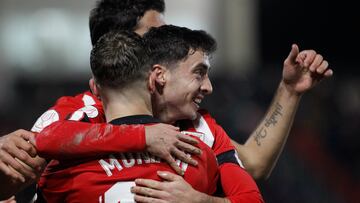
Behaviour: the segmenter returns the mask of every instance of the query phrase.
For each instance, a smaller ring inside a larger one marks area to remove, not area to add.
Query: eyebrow
[[[199,68],[207,70],[210,70],[210,66],[204,63],[200,63],[196,65],[194,69],[198,69]]]

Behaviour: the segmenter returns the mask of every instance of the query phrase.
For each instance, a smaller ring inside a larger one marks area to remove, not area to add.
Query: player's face
[[[167,72],[166,81],[163,94],[164,96],[164,100],[166,104],[167,112],[171,122],[182,119],[195,119],[200,105],[205,96],[212,93],[212,87],[211,82],[208,75],[209,67],[209,57],[201,51],[197,51],[195,52],[191,52],[186,60],[180,62],[173,67]]]
[[[146,11],[144,15],[140,20],[135,30],[134,31],[141,36],[145,34],[151,27],[159,27],[165,24],[164,18],[163,14],[160,13],[154,10],[148,10],[150,11]]]

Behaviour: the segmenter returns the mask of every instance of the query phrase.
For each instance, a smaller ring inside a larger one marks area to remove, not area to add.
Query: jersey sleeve
[[[238,165],[233,163],[225,163],[219,166],[220,179],[223,192],[225,196],[229,200],[234,203],[242,202],[251,203],[263,203],[264,201],[258,188],[255,182],[249,174],[242,168]]]
[[[36,122],[31,131],[37,132],[36,139],[36,147],[39,155],[48,159],[55,159],[82,158],[114,152],[141,151],[145,149],[145,131],[143,125],[129,125],[115,126],[105,123],[104,114],[101,103],[90,93],[89,92],[73,97],[63,97],[58,100],[55,105],[43,114]]]
[[[222,127],[216,123],[215,119],[206,111],[202,110],[200,113],[205,120],[210,130],[214,137],[214,141],[212,147],[217,159],[219,172],[220,176],[220,187],[224,196],[232,202],[246,202],[253,203],[264,202],[256,183],[253,179],[245,170],[240,159],[239,159],[235,148],[231,142],[230,138]]]
[[[244,168],[244,167],[240,159],[239,159],[235,148],[231,141],[230,137],[228,135],[225,131],[216,121],[206,110],[202,110],[199,112],[206,122],[207,125],[210,131],[208,134],[212,134],[213,139],[213,143],[209,145],[213,150],[217,158],[218,162],[222,162],[223,163],[227,162],[231,163],[235,163],[235,162]],[[228,153],[230,152],[235,152],[233,153]]]
[[[49,159],[58,159],[56,160],[68,159],[92,157],[111,153],[122,152],[128,152],[141,151],[145,150],[145,130],[143,125],[125,125],[115,126],[110,124],[102,123],[95,124],[83,122],[69,121],[60,121],[52,124],[36,136],[36,147],[40,156]]]

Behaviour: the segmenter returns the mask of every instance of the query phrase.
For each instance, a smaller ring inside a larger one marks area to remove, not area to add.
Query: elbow
[[[268,177],[269,179],[271,173],[266,171],[267,170],[255,170],[249,174],[253,177],[254,180],[259,181],[264,181],[268,180]]]
[[[258,163],[250,162],[246,162],[244,163],[245,167],[245,170],[251,175],[254,180],[259,181],[264,181],[268,179],[270,177],[271,173],[272,170],[265,166],[265,165]]]

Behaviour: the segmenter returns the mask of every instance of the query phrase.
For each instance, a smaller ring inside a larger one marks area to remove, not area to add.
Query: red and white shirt
[[[40,132],[37,137],[37,149],[39,154],[45,158],[61,160],[59,161],[52,160],[38,185],[48,187],[50,186],[42,183],[46,179],[49,172],[59,170],[68,170],[67,161],[75,159],[80,160],[79,164],[83,166],[85,160],[92,160],[93,157],[111,154],[119,152],[142,151],[145,149],[145,134],[143,125],[122,125],[118,126],[97,122],[104,122],[104,116],[101,102],[96,99],[91,93],[87,92],[73,97],[64,97],[58,100],[57,104],[46,113],[48,115],[40,117],[33,129]],[[198,119],[191,121],[180,121],[179,123],[183,131],[194,132],[201,132],[192,134],[199,135],[199,139],[203,141],[215,154],[217,158],[220,177],[220,181],[224,195],[233,202],[263,202],[261,195],[254,181],[241,166],[241,163],[227,134],[206,111],[199,111]],[[58,176],[58,184],[65,184],[71,176],[63,175],[65,176]],[[109,158],[108,161],[110,168],[119,166],[115,160]],[[207,170],[213,171],[213,164],[209,164]],[[53,189],[54,195],[64,192]],[[85,120],[94,124],[75,121],[75,120]],[[74,121],[65,121],[64,118],[69,118]],[[49,116],[50,113],[56,116]],[[197,187],[195,182],[193,187]],[[81,175],[82,178],[87,175]],[[84,172],[79,170],[74,170]]]

